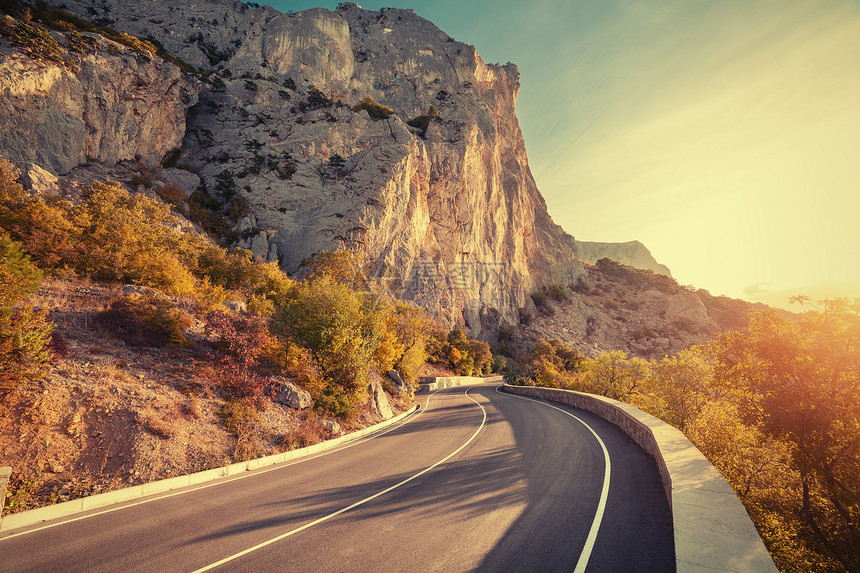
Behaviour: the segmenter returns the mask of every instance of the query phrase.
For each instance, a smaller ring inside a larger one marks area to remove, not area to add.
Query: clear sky
[[[579,240],[642,241],[682,284],[691,284],[721,294],[779,304],[795,293],[860,297],[860,67],[860,0],[468,0],[388,0],[360,3],[369,10],[387,6],[412,9],[458,40],[475,45],[486,63],[516,62],[522,78],[517,110],[532,169],[554,220]],[[336,7],[337,2],[276,0],[269,4],[281,11]]]

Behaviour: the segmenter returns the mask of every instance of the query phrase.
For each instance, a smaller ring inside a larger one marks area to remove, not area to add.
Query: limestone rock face
[[[360,254],[375,278],[399,297],[420,304],[448,326],[467,326],[474,336],[490,336],[498,323],[516,324],[519,308],[528,305],[528,294],[542,284],[572,282],[585,273],[575,256],[574,240],[553,223],[531,174],[515,111],[520,76],[515,65],[486,65],[473,46],[458,42],[410,10],[367,11],[352,3],[342,3],[336,11],[317,9],[286,15],[267,7],[253,9],[231,0],[194,0],[180,5],[152,0],[66,0],[61,4],[87,18],[103,20],[126,32],[152,38],[197,68],[213,71],[188,115],[181,159],[198,173],[208,194],[246,205],[235,222],[243,246],[265,260],[277,260],[287,272],[298,272],[307,258],[321,251],[346,247]],[[64,167],[87,153],[108,162],[129,155],[125,152],[108,153],[103,130],[98,137],[86,137],[88,151],[54,149],[46,153]],[[355,107],[367,97],[390,109],[390,114]],[[119,60],[108,67],[110,76],[121,76]],[[171,89],[169,80],[152,80],[146,84]],[[71,128],[84,129],[80,123],[69,119]],[[83,76],[98,79],[94,68]]]
[[[180,145],[185,132],[185,111],[197,101],[196,91],[192,82],[183,76],[176,66],[154,58],[145,57],[123,46],[94,35],[101,48],[95,53],[82,56],[78,72],[74,73],[61,66],[32,60],[17,50],[3,45],[4,56],[0,61],[0,153],[16,164],[34,163],[55,174],[62,174],[90,160],[113,164],[119,161],[139,159],[149,164],[156,164],[167,151]]]
[[[499,321],[513,323],[529,292],[539,283],[572,281],[583,273],[573,254],[572,239],[552,222],[531,175],[514,108],[520,81],[516,66],[485,65],[473,47],[457,42],[409,10],[367,11],[346,3],[337,13],[321,9],[260,20],[248,29],[246,40],[227,64],[230,76],[222,78],[222,86],[204,94],[190,116],[186,146],[210,189],[225,169],[236,176],[236,185],[250,202],[254,223],[245,220],[245,246],[266,260],[277,258],[288,272],[297,271],[308,255],[344,246],[363,254],[374,275],[398,296],[424,306],[449,325],[464,324],[476,334]],[[368,96],[394,112],[384,119],[352,108]],[[433,106],[438,114],[423,127],[414,119],[430,113]],[[314,89],[334,104],[312,104]],[[334,155],[344,158],[342,166],[331,163]],[[247,169],[248,161],[263,167]],[[287,163],[294,172],[285,178]],[[236,141],[246,142],[237,152]]]
[[[637,268],[652,271],[656,273],[671,277],[671,272],[668,267],[656,261],[649,250],[640,241],[633,241],[618,243],[577,241],[576,244],[580,260],[593,264],[603,258],[608,258],[620,263]]]

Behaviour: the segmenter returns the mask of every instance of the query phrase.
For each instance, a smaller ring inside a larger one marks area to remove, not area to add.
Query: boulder
[[[304,409],[313,406],[313,401],[309,392],[300,387],[292,381],[284,379],[280,382],[276,393],[273,399],[274,401],[295,409]]]
[[[394,413],[391,408],[387,396],[384,391],[381,381],[377,379],[372,382],[368,388],[368,393],[370,394],[372,407],[375,411],[382,419],[387,420],[394,416]]]
[[[36,194],[55,194],[59,190],[57,177],[36,164],[32,164],[21,172],[21,181],[24,187]]]
[[[161,171],[157,176],[157,180],[166,185],[171,185],[177,187],[190,196],[197,189],[202,180],[195,174],[182,169],[173,168],[169,168]]]
[[[330,431],[334,435],[340,435],[342,432],[341,428],[337,422],[330,420],[326,420],[322,422],[323,427]]]
[[[247,306],[245,302],[239,301],[225,301],[221,303],[221,306],[231,311],[238,313],[247,311]]]
[[[393,380],[397,389],[399,395],[404,395],[409,394],[412,389],[411,385],[408,382],[404,381],[397,370],[392,369],[387,373],[389,377]]]

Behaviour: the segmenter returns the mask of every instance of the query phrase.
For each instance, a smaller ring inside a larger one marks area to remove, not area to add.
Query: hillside
[[[568,285],[549,285],[532,293],[530,303],[523,311],[519,327],[507,331],[515,335],[518,346],[530,348],[538,339],[557,339],[589,356],[612,350],[623,350],[632,356],[659,359],[666,355],[672,355],[694,344],[702,344],[721,332],[746,329],[751,314],[767,309],[767,305],[751,303],[723,296],[715,297],[703,289],[694,290],[680,285],[673,279],[664,275],[620,264],[608,259],[603,259],[593,266],[587,266],[587,275]]]

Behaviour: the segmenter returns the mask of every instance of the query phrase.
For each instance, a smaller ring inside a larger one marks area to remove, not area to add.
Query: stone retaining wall
[[[633,406],[600,396],[558,389],[504,385],[503,389],[507,392],[566,404],[592,413],[614,424],[654,458],[661,476],[672,513],[677,568],[678,572],[707,571],[773,572],[777,570],[752,521],[733,490],[718,471],[679,430]]]

